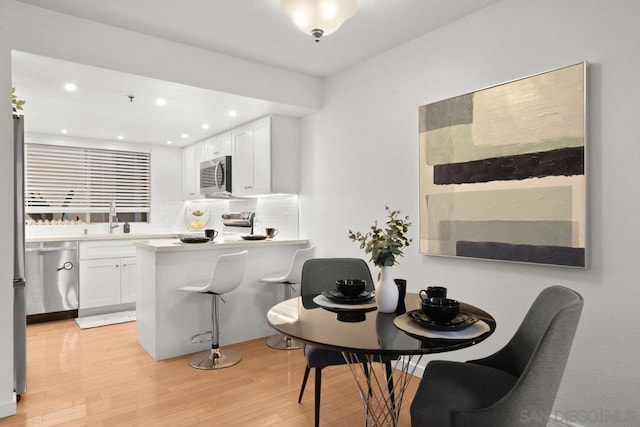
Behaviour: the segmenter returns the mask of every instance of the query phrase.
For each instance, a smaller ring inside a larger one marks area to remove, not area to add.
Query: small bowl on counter
[[[183,243],[204,243],[211,242],[213,239],[206,236],[202,233],[182,233],[178,235],[178,239]]]
[[[254,241],[264,240],[268,237],[265,235],[261,235],[251,234],[249,235],[242,235],[241,237],[243,240]]]

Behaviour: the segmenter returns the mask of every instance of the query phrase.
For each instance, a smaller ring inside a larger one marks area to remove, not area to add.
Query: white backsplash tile
[[[213,228],[220,231],[225,230],[241,234],[248,234],[248,230],[236,228],[229,230],[223,226],[221,218],[222,213],[251,211],[256,213],[254,228],[254,234],[264,234],[265,227],[273,227],[279,230],[278,238],[297,239],[299,222],[298,208],[298,197],[294,195],[259,198],[235,199],[214,199],[180,202],[167,202],[151,203],[150,223],[130,223],[131,233],[177,233],[189,231],[186,219],[187,212],[197,208],[207,209],[208,215],[207,228]],[[82,235],[86,229],[88,234],[108,234],[108,224],[104,223],[96,224],[66,225],[27,225],[25,229],[27,238],[52,236]],[[122,233],[122,223],[113,231],[118,234]]]

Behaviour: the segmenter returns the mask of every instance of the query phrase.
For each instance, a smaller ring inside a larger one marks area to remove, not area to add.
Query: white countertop
[[[248,241],[235,239],[226,241],[217,239],[212,242],[202,243],[182,243],[178,238],[172,238],[168,239],[140,240],[133,242],[135,246],[157,252],[194,251],[217,249],[238,248],[251,248],[275,246],[290,245],[308,245],[309,241],[305,239],[300,240],[274,239],[268,239],[256,241]]]
[[[112,240],[133,240],[158,239],[177,238],[178,233],[128,233],[100,234],[96,233],[94,234],[59,235],[55,236],[33,236],[25,238],[25,242],[29,243],[34,242],[72,241],[89,241]]]

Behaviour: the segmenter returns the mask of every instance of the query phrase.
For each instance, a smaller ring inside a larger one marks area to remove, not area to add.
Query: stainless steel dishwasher
[[[27,243],[25,249],[25,278],[26,282],[25,291],[27,322],[31,323],[42,321],[77,317],[78,307],[78,287],[79,283],[78,252],[78,241],[56,241],[54,242],[39,242]]]

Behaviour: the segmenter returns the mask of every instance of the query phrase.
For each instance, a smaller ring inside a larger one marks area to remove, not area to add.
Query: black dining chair
[[[428,363],[410,409],[412,427],[466,427],[489,426],[493,427],[536,426],[546,427],[565,367],[583,306],[583,299],[577,292],[561,286],[553,286],[543,290],[532,305],[515,334],[505,347],[489,357],[465,362],[433,361]]]
[[[358,279],[366,281],[365,289],[370,291],[374,289],[373,282],[369,268],[364,260],[355,258],[316,258],[306,261],[303,266],[300,289],[300,293],[303,298],[316,296],[326,290],[334,289],[336,281],[342,279]],[[303,344],[303,352],[307,363],[299,396],[298,403],[301,402],[311,368],[315,368],[315,426],[319,426],[321,385],[321,374],[323,367],[347,364],[341,352],[326,349],[308,344]],[[391,374],[392,373],[390,361],[385,361],[385,370],[390,390],[393,386]],[[363,363],[365,374],[367,373],[367,364]]]

